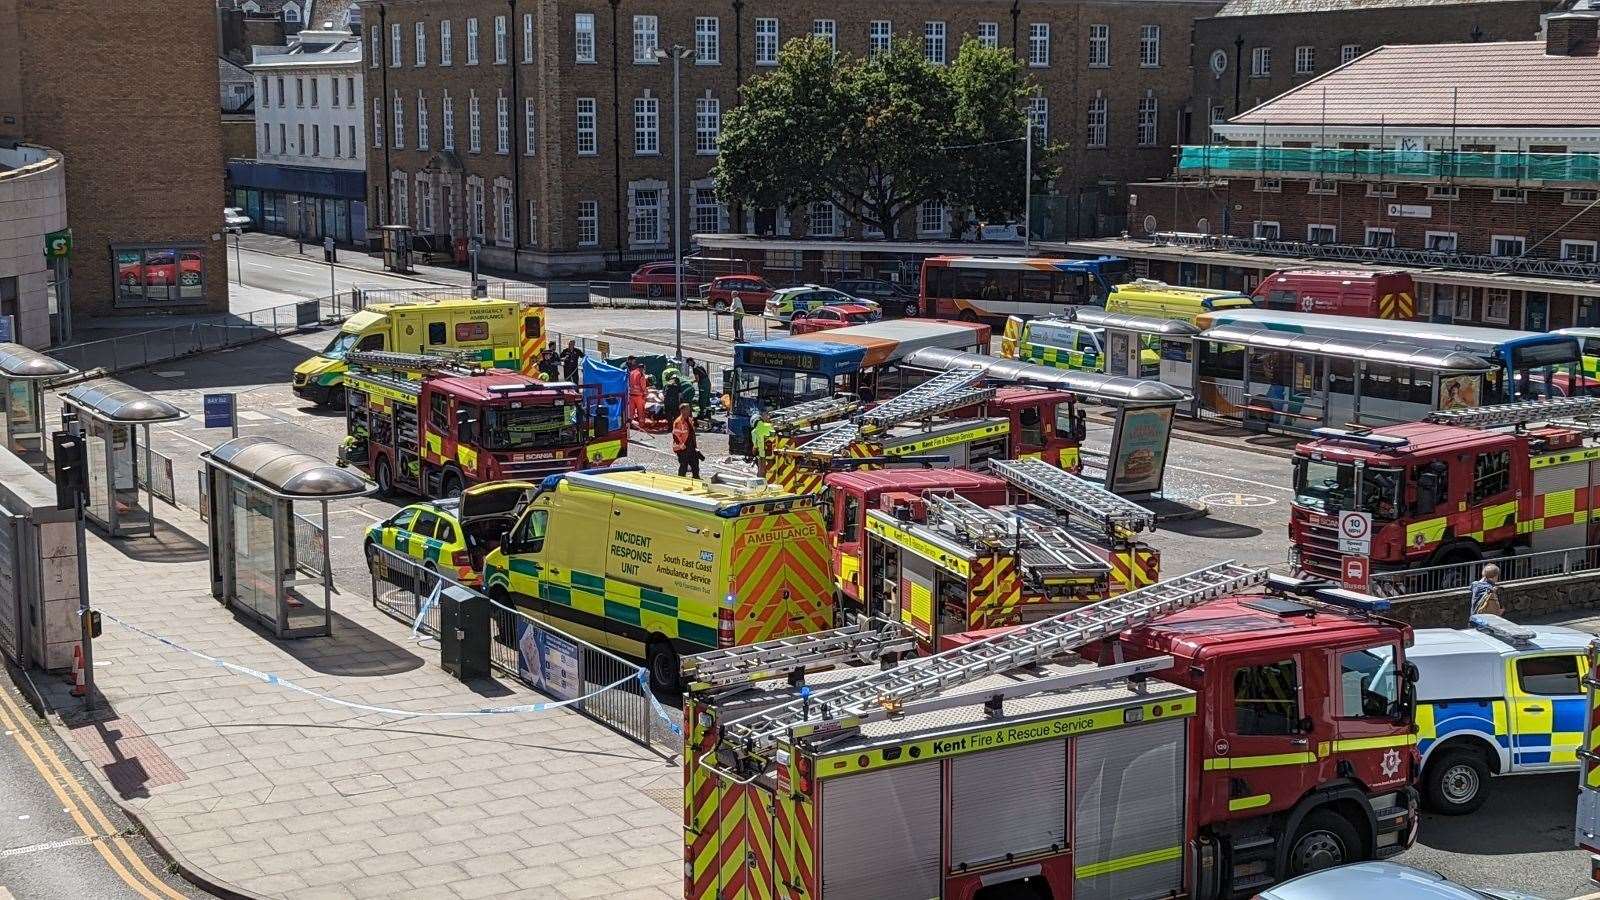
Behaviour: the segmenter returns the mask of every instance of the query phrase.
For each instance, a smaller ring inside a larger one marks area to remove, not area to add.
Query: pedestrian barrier
[[[652,693],[640,666],[494,600],[430,566],[373,545],[367,549],[374,608],[412,626],[413,639],[440,637],[439,599],[443,588],[457,586],[490,604],[490,664],[496,670],[511,677],[646,746],[674,753],[681,747],[679,713],[662,704]]]
[[[1383,597],[1397,597],[1465,587],[1481,577],[1483,568],[1492,563],[1501,571],[1501,584],[1522,580],[1600,570],[1600,544],[1575,548],[1546,551],[1391,572],[1375,573],[1370,576],[1369,593]]]
[[[177,506],[173,466],[172,460],[166,455],[145,446],[145,465],[138,473],[140,487],[146,488],[152,496],[159,498],[173,506]]]
[[[326,552],[326,535],[321,524],[303,515],[295,514],[294,521],[295,562],[298,570],[315,577],[327,577],[323,563],[328,556]],[[202,509],[205,505],[204,496],[202,498]],[[204,491],[204,479],[202,479],[202,491]]]

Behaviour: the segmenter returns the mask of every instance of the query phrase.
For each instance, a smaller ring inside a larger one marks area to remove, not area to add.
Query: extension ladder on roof
[[[775,409],[762,414],[764,419],[776,428],[804,429],[852,415],[863,406],[857,397],[841,394],[816,399],[780,409]]]
[[[1042,579],[1089,573],[1106,573],[1110,567],[1088,543],[1060,528],[1038,507],[1006,508],[982,507],[967,498],[953,494],[929,494],[924,496],[928,504],[930,526],[951,532],[958,537],[969,537],[985,544],[1014,549],[1025,574]]]
[[[1103,524],[1133,532],[1155,529],[1157,518],[1153,512],[1106,489],[1038,459],[1018,460],[996,460],[988,462],[992,471],[1007,482],[1044,503],[1068,512],[1090,517]]]
[[[916,648],[915,636],[891,623],[872,621],[826,631],[709,651],[684,658],[682,668],[682,679],[698,688],[718,689],[750,683],[808,667],[869,662],[889,653],[903,653]]]
[[[1427,416],[1429,423],[1486,428],[1518,425],[1566,417],[1580,417],[1600,413],[1600,397],[1564,397],[1521,401],[1473,408],[1435,411]]]
[[[944,372],[908,391],[875,407],[852,421],[842,422],[806,442],[800,449],[808,455],[829,455],[841,452],[857,439],[864,429],[881,430],[903,422],[926,418],[988,400],[994,395],[993,389],[966,390],[984,376],[983,369],[968,368]]]

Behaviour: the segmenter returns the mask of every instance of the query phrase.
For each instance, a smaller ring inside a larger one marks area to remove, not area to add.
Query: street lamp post
[[[681,200],[680,93],[680,63],[690,50],[684,46],[674,43],[671,49],[673,69],[672,127],[673,159],[672,202],[671,207],[673,244],[674,248],[675,351],[677,359],[683,360],[682,334],[683,282],[681,227]],[[665,58],[665,52],[657,49],[657,59]]]
[[[242,228],[237,226],[231,229],[235,238],[236,264],[235,262],[237,280],[238,284],[243,285],[242,268]]]

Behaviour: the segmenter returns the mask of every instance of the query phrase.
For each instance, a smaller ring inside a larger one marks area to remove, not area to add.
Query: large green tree
[[[832,201],[849,217],[894,238],[897,220],[926,200],[938,200],[991,221],[1016,216],[1023,208],[1024,106],[1032,92],[1023,69],[1008,51],[986,49],[973,40],[964,44],[950,66],[927,62],[919,40],[895,40],[888,51],[867,59],[850,59],[835,52],[823,39],[811,37],[792,40],[780,52],[777,68],[744,86],[741,103],[725,115],[715,171],[718,192],[725,201],[795,210],[811,202]],[[1034,148],[1034,179],[1050,177],[1052,148]]]

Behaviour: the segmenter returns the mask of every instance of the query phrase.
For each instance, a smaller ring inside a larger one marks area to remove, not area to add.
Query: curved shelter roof
[[[13,343],[0,343],[0,377],[16,380],[48,379],[62,377],[78,373],[77,369],[61,361],[19,344]]]
[[[232,472],[271,494],[287,499],[330,500],[361,496],[375,491],[375,485],[347,468],[341,467],[273,440],[257,436],[244,436],[229,440],[201,454],[206,463]]]
[[[103,379],[75,387],[64,396],[66,400],[102,420],[116,424],[152,424],[182,420],[188,417],[187,411],[166,401],[112,379]]]
[[[905,363],[916,368],[938,371],[977,367],[984,369],[985,377],[994,381],[1052,388],[1074,392],[1081,397],[1114,402],[1178,404],[1190,396],[1178,388],[1161,382],[1106,374],[1062,369],[982,354],[939,348],[924,348],[916,351],[906,358]]]

